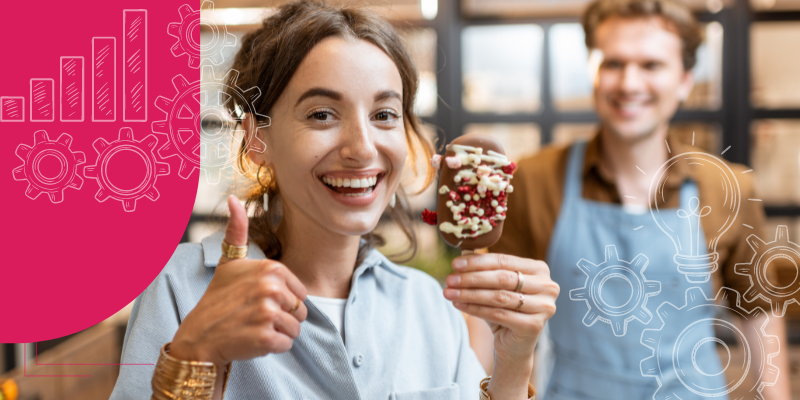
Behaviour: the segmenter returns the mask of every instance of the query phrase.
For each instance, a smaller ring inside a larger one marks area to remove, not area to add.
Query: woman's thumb
[[[247,214],[242,204],[234,195],[230,195],[227,201],[230,214],[225,233],[225,242],[232,246],[247,246],[248,230],[248,221]],[[221,260],[221,263],[229,260],[224,255]]]

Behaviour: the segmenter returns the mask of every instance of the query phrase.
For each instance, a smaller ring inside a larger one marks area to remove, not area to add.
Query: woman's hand
[[[456,308],[470,315],[486,320],[494,334],[495,366],[489,392],[493,399],[502,397],[496,388],[509,388],[524,377],[525,386],[531,373],[535,345],[547,320],[554,315],[556,308],[555,302],[560,290],[559,285],[551,280],[548,266],[545,262],[499,254],[474,254],[456,258],[452,264],[456,272],[445,279],[448,287],[444,291],[445,298],[452,300]],[[503,371],[515,371],[516,377],[497,375]],[[523,278],[520,293],[515,292],[520,281],[518,271]],[[501,379],[510,385],[499,385]]]
[[[250,359],[268,354],[285,352],[291,349],[294,340],[300,333],[300,323],[307,317],[307,310],[304,304],[306,289],[292,272],[281,263],[269,260],[229,259],[223,255],[207,289],[195,308],[189,313],[181,324],[170,347],[170,354],[178,359],[214,362],[218,365],[225,365],[233,360]],[[226,230],[225,241],[231,245],[242,246],[247,244],[248,220],[244,208],[236,198],[232,196],[227,200],[231,215]],[[297,299],[301,300],[298,308],[292,313],[288,312],[297,304]]]

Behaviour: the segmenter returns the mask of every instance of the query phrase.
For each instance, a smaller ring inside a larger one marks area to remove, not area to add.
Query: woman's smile
[[[361,207],[369,205],[376,199],[384,177],[386,173],[380,170],[367,170],[363,171],[331,171],[320,175],[319,179],[326,188],[326,192],[337,201],[346,206]]]

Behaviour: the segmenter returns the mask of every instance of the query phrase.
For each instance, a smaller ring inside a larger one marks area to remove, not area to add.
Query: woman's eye
[[[321,121],[325,121],[328,120],[329,114],[330,113],[324,112],[315,112],[310,115],[310,118]]]
[[[395,119],[399,118],[400,117],[396,114],[392,112],[388,111],[381,111],[377,113],[376,113],[374,117],[376,121],[386,122]]]

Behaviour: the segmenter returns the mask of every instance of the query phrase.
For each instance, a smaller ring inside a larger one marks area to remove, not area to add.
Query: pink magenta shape
[[[172,78],[180,73],[191,81],[200,80],[200,71],[188,66],[185,59],[175,58],[170,50],[176,39],[167,34],[167,25],[175,20],[175,12],[186,0],[146,0],[133,3],[89,0],[76,7],[74,2],[46,1],[36,3],[36,29],[30,29],[30,3],[14,2],[3,4],[4,28],[10,32],[25,32],[25,40],[4,41],[4,53],[24,55],[25,61],[0,63],[0,96],[29,94],[31,78],[60,80],[61,56],[84,57],[84,96],[80,105],[84,111],[83,122],[61,122],[59,92],[55,93],[55,122],[0,123],[0,145],[12,156],[0,158],[0,170],[6,177],[1,201],[6,213],[3,261],[0,268],[0,343],[29,343],[62,337],[96,325],[123,308],[140,295],[162,270],[180,241],[189,220],[197,191],[199,171],[195,171],[188,180],[178,177],[179,161],[175,158],[157,160],[170,165],[171,174],[159,176],[155,186],[160,194],[156,202],[146,198],[139,199],[134,212],[126,212],[118,201],[99,202],[94,198],[99,188],[95,180],[85,179],[81,190],[71,190],[62,202],[54,205],[45,195],[32,200],[24,195],[29,182],[12,180],[12,171],[23,162],[13,152],[21,143],[32,144],[34,131],[45,129],[53,140],[65,132],[73,138],[71,149],[85,153],[86,163],[77,170],[83,176],[83,166],[95,164],[97,155],[92,143],[99,139],[112,142],[118,139],[121,127],[129,127],[137,141],[152,134],[150,119],[140,122],[92,122],[91,69],[92,37],[117,37],[116,75],[122,77],[121,45],[123,29],[123,9],[148,9],[148,85],[147,115],[162,116],[153,101],[158,95],[173,96]],[[122,103],[121,79],[117,79],[116,102]],[[168,139],[157,134],[156,150]],[[143,178],[130,175],[125,181]]]

